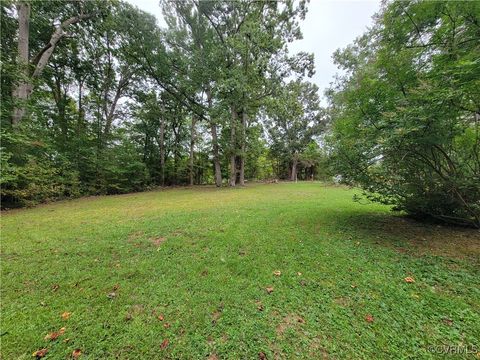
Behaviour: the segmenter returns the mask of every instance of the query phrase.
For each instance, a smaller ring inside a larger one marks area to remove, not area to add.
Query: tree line
[[[324,156],[315,139],[323,131],[317,86],[307,81],[314,71],[312,54],[289,52],[288,44],[302,37],[299,25],[307,10],[305,1],[235,1],[231,2],[177,1],[160,1],[167,27],[159,27],[154,17],[125,2],[119,1],[28,1],[2,2],[2,203],[7,207],[28,205],[47,200],[90,194],[112,194],[143,190],[156,186],[214,183],[218,186],[244,185],[246,179],[311,178],[318,176]]]

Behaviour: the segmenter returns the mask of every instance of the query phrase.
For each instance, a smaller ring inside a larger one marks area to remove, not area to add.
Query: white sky
[[[380,8],[380,0],[311,0],[308,6],[308,12],[306,18],[301,25],[304,38],[291,44],[290,48],[292,52],[304,51],[314,53],[316,73],[311,80],[319,86],[321,94],[327,88],[337,72],[336,66],[333,64],[332,55],[335,50],[346,46],[363,33],[372,22],[372,16]],[[155,15],[160,26],[165,26],[157,0],[126,0],[141,9]]]

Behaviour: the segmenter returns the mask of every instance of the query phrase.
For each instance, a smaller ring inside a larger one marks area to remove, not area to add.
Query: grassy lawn
[[[1,359],[29,359],[36,350],[49,348],[45,358],[62,359],[70,357],[74,349],[81,349],[81,358],[107,359],[219,359],[298,358],[370,359],[375,358],[437,358],[442,356],[429,350],[429,346],[460,345],[480,348],[480,235],[478,231],[421,224],[392,215],[387,207],[352,202],[354,191],[315,183],[285,183],[230,189],[203,187],[149,192],[119,196],[87,198],[3,213],[2,219],[1,274]],[[54,341],[44,340],[46,335],[64,327],[64,334]],[[475,354],[459,354],[457,358],[475,358]],[[407,283],[404,277],[413,277],[414,283]],[[68,319],[61,318],[64,312],[71,313]]]

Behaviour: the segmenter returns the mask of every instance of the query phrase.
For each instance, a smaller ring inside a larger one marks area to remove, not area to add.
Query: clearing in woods
[[[1,356],[6,359],[31,358],[34,351],[47,348],[46,358],[65,358],[73,354],[88,358],[152,359],[159,358],[210,359],[233,358],[401,358],[416,354],[416,358],[436,358],[444,345],[480,351],[480,235],[474,230],[421,224],[392,214],[387,207],[373,204],[363,205],[352,201],[354,190],[315,183],[283,183],[232,189],[199,187],[65,201],[31,209],[6,212],[2,217],[1,279],[2,283]],[[44,339],[47,335],[55,332],[56,339]],[[464,352],[459,357],[473,356]]]

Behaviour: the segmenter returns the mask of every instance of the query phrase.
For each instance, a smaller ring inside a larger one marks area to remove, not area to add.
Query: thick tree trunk
[[[238,114],[234,106],[231,106],[231,115],[230,138],[231,153],[230,158],[230,173],[229,186],[234,187],[236,184],[237,169],[236,166],[236,151],[237,147],[236,140],[236,128],[237,124]]]
[[[194,155],[195,135],[195,128],[196,120],[195,116],[192,116],[190,134],[190,147],[189,168],[189,175],[190,179],[189,180],[190,186],[194,186]]]
[[[19,66],[21,79],[15,84],[12,95],[15,105],[12,116],[12,124],[15,128],[19,123],[26,113],[26,103],[32,90],[32,86],[29,80],[30,76],[29,69],[29,27],[30,5],[28,2],[18,2],[17,7],[19,28],[18,43],[18,50],[17,65]]]
[[[244,186],[245,184],[245,167],[246,145],[246,130],[247,118],[247,114],[245,110],[242,111],[241,128],[241,147],[240,164],[239,185]]]

